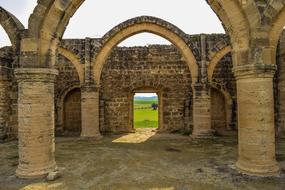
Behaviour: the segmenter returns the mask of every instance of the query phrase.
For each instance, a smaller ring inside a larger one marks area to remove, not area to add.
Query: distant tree
[[[151,107],[152,107],[153,110],[157,110],[158,108],[158,104],[156,103],[152,103]]]

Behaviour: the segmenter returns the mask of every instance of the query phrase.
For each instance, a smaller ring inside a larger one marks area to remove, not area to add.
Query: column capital
[[[205,90],[209,89],[209,85],[210,86],[208,82],[204,83],[200,82],[198,82],[194,84],[194,90],[199,90],[197,91]]]
[[[98,92],[100,90],[100,86],[97,85],[93,83],[84,83],[81,87],[82,92]]]
[[[234,74],[237,80],[241,79],[250,78],[273,78],[275,73],[277,69],[276,65],[272,64],[251,64],[253,65],[248,65],[238,66],[233,69]]]
[[[210,86],[208,82],[206,83],[205,83],[198,82],[194,84],[193,89],[194,93],[192,94],[194,94],[194,98],[198,97],[202,95],[207,94],[209,95],[210,93],[209,88],[210,90]]]
[[[18,68],[14,70],[14,74],[17,81],[20,82],[24,81],[29,82],[54,82],[56,77],[58,74],[58,70],[54,69],[44,68]]]

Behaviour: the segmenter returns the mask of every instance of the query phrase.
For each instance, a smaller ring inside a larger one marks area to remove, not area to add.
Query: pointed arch
[[[85,0],[68,0],[64,1],[60,0],[48,0],[46,1],[38,1],[38,4],[35,9],[29,20],[29,28],[30,36],[35,39],[39,39],[39,43],[36,43],[39,59],[39,65],[47,67],[51,66],[55,61],[55,55],[57,46],[60,38],[62,37],[66,27],[70,19],[77,10]],[[233,44],[233,48],[237,47],[242,50],[247,49],[249,45],[249,41],[250,29],[247,19],[242,10],[239,0],[207,0],[208,3],[213,10],[220,19],[226,30],[230,36]]]
[[[11,42],[14,52],[19,50],[20,49],[21,33],[25,28],[24,27],[20,21],[13,15],[7,11],[2,7],[0,7],[0,23],[6,32]]]
[[[282,6],[284,7],[280,10],[278,15],[274,18],[272,22],[272,26],[269,32],[269,45],[272,51],[272,63],[276,63],[276,56],[277,46],[282,32],[285,25],[285,6]]]
[[[233,113],[232,114],[233,101],[232,97],[229,92],[225,89],[221,87],[221,85],[212,82],[211,84],[211,88],[215,89],[220,92],[223,96],[225,101],[225,111],[226,117],[225,115],[226,119],[226,128],[229,129],[230,129],[230,125],[232,121],[232,117]]]
[[[208,75],[208,80],[211,81],[212,81],[213,76],[214,72],[215,69],[220,60],[227,54],[232,51],[231,45],[230,47],[229,45],[223,48],[214,55],[211,59],[208,66],[208,73],[207,71]]]
[[[80,61],[80,58],[76,55],[70,51],[64,48],[60,47],[58,49],[59,54],[63,55],[65,57],[73,64],[76,69],[77,72],[80,80],[80,84],[83,84],[84,82],[84,70],[83,66]]]
[[[206,0],[212,9],[216,14],[219,18],[223,24],[226,30],[226,31],[230,36],[233,48],[234,49],[245,50],[249,48],[250,36],[250,26],[248,21],[244,13],[239,0]]]
[[[126,21],[118,25],[109,31],[102,39],[102,44],[98,53],[92,58],[93,72],[93,76],[98,85],[100,82],[101,72],[106,61],[106,60],[114,47],[127,38],[139,33],[146,32],[152,33],[162,37],[168,40],[174,44],[178,48],[182,54],[188,65],[191,73],[192,78],[192,82],[195,83],[198,77],[198,68],[196,60],[189,46],[188,41],[187,35],[177,27],[170,23],[161,19],[155,17],[146,16],[136,17],[132,19]]]
[[[60,127],[61,131],[63,129],[64,117],[64,101],[67,95],[72,91],[76,89],[80,89],[80,85],[76,84],[72,84],[62,89],[62,90],[59,95],[57,99],[56,100],[56,111],[57,109],[56,116],[56,129],[57,131]]]

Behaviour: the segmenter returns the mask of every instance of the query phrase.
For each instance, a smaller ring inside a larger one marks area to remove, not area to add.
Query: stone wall
[[[217,65],[214,71],[213,76],[213,80],[211,85],[217,90],[218,88],[219,92],[215,91],[211,95],[212,97],[221,103],[223,98],[224,105],[227,97],[222,93],[221,94],[222,91],[228,93],[231,98],[232,102],[232,108],[229,108],[228,112],[231,112],[231,117],[230,126],[225,126],[228,128],[237,129],[237,116],[236,95],[236,81],[232,71],[233,66],[232,61],[231,53],[229,53],[221,59]],[[216,102],[216,103],[212,101],[212,105],[214,106],[214,105],[218,107],[218,108],[214,107],[212,107],[213,118],[216,112],[219,115],[217,112],[217,109],[225,109],[226,112],[226,108],[219,108],[221,106]],[[212,124],[214,129],[219,128],[221,128],[221,123],[225,122],[223,121],[217,121],[216,119],[212,119],[215,120]]]
[[[192,126],[192,114],[193,104],[192,100],[191,75],[188,67],[181,54],[174,46],[162,45],[153,45],[145,47],[119,47],[115,48],[109,57],[103,69],[101,78],[100,105],[100,127],[102,132],[129,132],[133,130],[132,121],[132,103],[133,93],[137,90],[147,89],[158,93],[161,99],[161,112],[160,131],[189,131]],[[59,55],[56,66],[60,72],[56,84],[56,102],[60,102],[67,93],[62,92],[72,90],[72,86],[79,86],[79,82],[74,65],[67,59]],[[234,77],[231,71],[232,67],[231,59],[231,55],[227,54],[220,62],[215,69],[213,77],[213,85],[228,92],[234,100],[236,91]],[[100,43],[100,39],[94,39],[74,40],[71,39],[62,41],[62,46],[77,56],[86,69],[88,61],[98,50]],[[206,39],[206,49],[208,60],[210,55],[218,51],[227,44],[228,38],[224,35],[208,35]],[[194,55],[198,59],[201,53],[201,44],[199,35],[190,35],[189,38],[192,44]],[[220,109],[225,110],[225,105],[221,105],[221,100],[225,97],[220,93],[213,93],[214,99],[220,103],[213,103],[213,110]],[[221,128],[221,123],[225,123],[225,118],[217,117],[213,116],[213,129]],[[56,118],[58,128],[62,128],[64,124],[64,120],[58,117],[64,117],[58,114],[57,120]],[[64,108],[56,105],[56,111],[61,112]],[[231,120],[235,121],[235,115]],[[89,42],[90,47],[86,48]]]
[[[4,47],[0,49],[0,70],[1,74],[0,81],[0,102],[1,106],[0,115],[0,142],[2,138],[7,138],[11,139],[17,136],[17,88],[15,88],[16,84],[14,78],[13,80],[12,69],[14,60],[12,48],[10,47]]]
[[[192,99],[191,76],[189,69],[181,54],[174,46],[162,45],[152,45],[144,47],[119,47],[115,48],[109,57],[103,69],[101,77],[100,104],[100,127],[102,132],[114,132],[116,133],[132,131],[132,111],[131,107],[133,94],[137,90],[150,90],[158,93],[161,103],[160,131],[177,131],[188,132],[192,127],[193,123],[192,115],[193,103]],[[74,89],[81,88],[80,78],[73,63],[68,58],[58,54],[54,68],[59,70],[59,74],[56,78],[55,89],[55,112],[56,130],[59,134],[63,134],[64,130],[69,131],[80,131],[80,126],[81,110],[79,101],[80,97],[80,91]],[[236,93],[236,86],[234,77],[231,71],[232,67],[231,56],[229,53],[219,62],[214,71],[212,85],[215,87],[212,94],[213,98],[212,107],[212,129],[221,129],[225,125],[225,120],[220,112],[216,112],[216,110],[226,110],[224,103],[224,97],[220,90],[228,92],[231,98],[235,101]],[[62,41],[61,47],[72,53],[79,61],[82,66],[85,70],[85,79],[91,76],[91,58],[99,50],[101,43],[101,39],[87,39],[68,39]],[[209,62],[213,54],[219,51],[228,44],[228,37],[222,34],[206,35],[205,42],[206,61]],[[11,117],[8,129],[16,136],[17,126],[17,84],[12,82],[10,97],[12,103],[10,107]],[[201,35],[188,35],[193,53],[198,61],[200,73],[202,71],[201,44]],[[231,108],[232,113],[233,111],[232,124],[236,122],[235,107]]]
[[[171,74],[178,76],[186,64],[178,51],[172,46],[153,46],[147,47],[116,48],[110,56],[103,70],[102,77],[100,101],[101,106],[100,111],[100,122],[101,130],[107,132],[123,132],[131,130],[130,117],[130,106],[131,92],[137,88],[149,85],[160,90],[165,88],[165,84],[170,84],[166,87],[172,86],[171,82],[165,81],[164,86],[162,81],[152,79],[152,77],[160,78],[163,76],[162,69],[165,74],[164,76]],[[237,127],[236,116],[236,83],[232,71],[233,66],[230,52],[220,60],[214,71],[211,85],[215,87],[211,97],[218,102],[212,102],[212,128],[217,129],[224,125],[224,120],[216,120],[221,117],[219,114],[215,115],[217,109],[227,109],[221,107],[219,102],[225,98],[222,93],[215,91],[226,91],[231,97],[233,102],[231,124],[233,127]],[[275,100],[276,124],[285,130],[285,109],[283,105],[284,90],[285,74],[282,63],[285,62],[284,53],[285,44],[283,39],[285,35],[283,33],[277,54],[278,70],[275,81]],[[60,73],[56,83],[56,102],[60,102],[59,99],[69,91],[76,87],[80,87],[80,83],[78,75],[75,68],[69,60],[59,55],[55,68],[59,69]],[[87,55],[90,59],[97,52],[100,45],[100,39],[69,39],[62,42],[62,47],[66,48],[77,56],[82,64],[86,63]],[[188,90],[190,89],[187,96],[182,95],[179,107],[180,112],[176,112],[178,118],[182,118],[183,122],[174,123],[167,115],[171,115],[172,112],[164,114],[163,130],[181,130],[189,128],[192,124],[192,113],[189,112],[189,117],[185,116],[185,109],[190,106],[188,110],[192,110],[191,103],[186,97],[191,97],[191,82],[182,77],[186,81],[185,86],[189,85]],[[224,35],[207,35],[206,40],[206,44],[207,60],[209,61],[213,54],[227,45],[229,39]],[[199,67],[201,70],[200,58],[201,54],[200,39],[200,35],[189,35],[189,40],[191,41],[194,54],[198,61]],[[57,126],[62,127],[63,120],[57,118]],[[87,40],[90,44],[90,48],[86,49]],[[63,109],[62,105],[57,105],[56,108]],[[144,81],[151,81],[150,84],[144,84]],[[165,98],[162,102],[169,102]],[[171,125],[177,126],[172,129]],[[164,109],[167,109],[164,104]]]
[[[56,115],[55,119],[56,127],[56,131],[60,131],[62,132],[65,125],[64,124],[64,112],[66,97],[68,97],[70,92],[76,88],[80,88],[80,83],[78,74],[73,64],[66,58],[61,55],[58,55],[58,58],[55,67],[59,72],[59,74],[56,78],[55,89],[55,111]],[[82,108],[79,107],[78,106],[77,110]],[[80,128],[80,124],[78,127]]]
[[[132,117],[130,114],[133,95],[136,90],[147,89],[151,89],[155,92],[158,92],[162,105],[161,113],[163,116],[159,129],[161,131],[170,131],[185,130],[185,122],[184,118],[185,112],[185,102],[191,98],[191,75],[188,67],[177,50],[172,46],[150,46],[146,47],[118,48],[111,54],[106,65],[105,64],[101,78],[101,94],[100,99],[104,101],[105,108],[104,109],[105,116],[104,121],[105,121],[104,126],[101,130],[105,132],[128,132],[132,130],[130,123]]]

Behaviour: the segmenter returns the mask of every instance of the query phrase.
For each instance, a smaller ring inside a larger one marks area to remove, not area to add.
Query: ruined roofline
[[[188,39],[188,40],[192,41],[191,40],[199,38],[201,35],[205,35],[211,39],[212,38],[219,38],[229,40],[229,36],[227,34],[219,33],[214,33],[208,34],[203,33],[199,34],[186,34]],[[62,39],[61,44],[61,46],[64,46],[65,43],[72,41],[81,41],[83,44],[86,39],[90,39],[94,43],[101,44],[102,42],[102,38],[92,38],[86,37],[88,38],[66,38]],[[171,44],[158,44],[160,43],[154,44],[141,45],[127,46],[118,46],[121,47],[144,47],[161,46],[173,46],[173,45],[170,41],[169,43]]]

